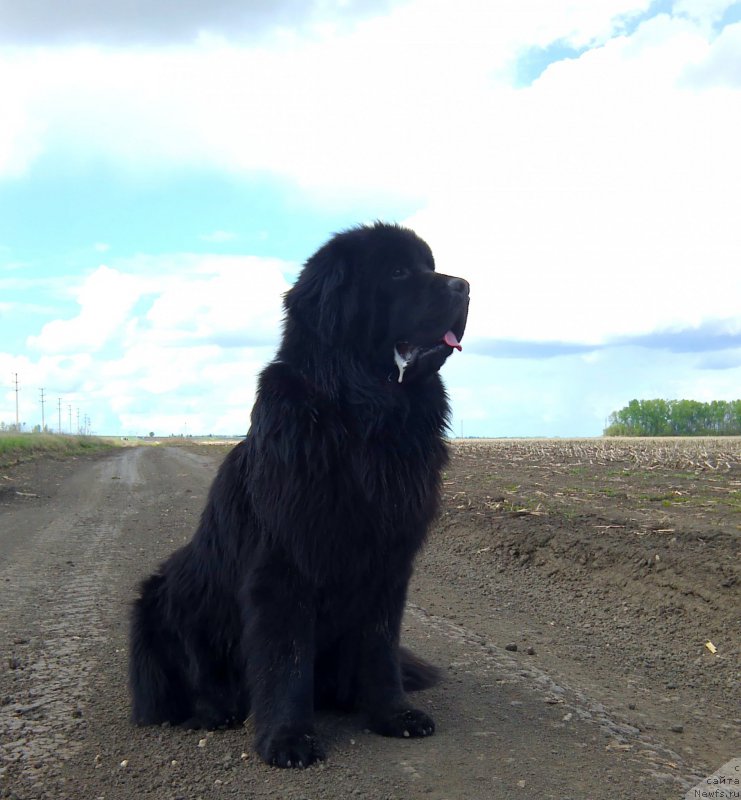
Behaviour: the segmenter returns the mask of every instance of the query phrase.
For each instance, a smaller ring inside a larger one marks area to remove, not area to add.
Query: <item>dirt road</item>
[[[571,553],[579,570],[566,570],[568,547],[537,535],[540,526],[554,523],[555,511],[515,507],[471,484],[469,454],[457,455],[446,478],[446,510],[418,566],[405,623],[404,641],[446,670],[445,683],[419,696],[416,702],[435,716],[438,733],[429,740],[388,740],[364,732],[357,719],[324,714],[317,725],[328,749],[328,762],[305,771],[281,771],[266,767],[252,754],[250,721],[243,730],[206,733],[163,728],[135,729],[129,725],[126,680],[126,614],[138,580],[191,535],[221,453],[214,449],[162,447],[128,448],[98,459],[22,464],[0,477],[0,797],[18,800],[96,800],[250,798],[332,800],[336,798],[470,800],[518,797],[596,799],[679,798],[698,780],[740,753],[738,696],[738,557],[738,518],[722,517],[710,563],[725,562],[727,587],[719,588],[724,603],[705,609],[721,628],[712,633],[720,648],[715,656],[703,649],[702,582],[714,584],[714,576],[698,575],[698,594],[690,598],[678,577],[676,597],[686,596],[693,621],[657,612],[656,596],[619,591],[625,581],[607,580]],[[513,476],[499,476],[498,483],[513,492]],[[639,555],[624,550],[624,557],[635,567]],[[571,536],[585,522],[571,517]],[[519,551],[506,538],[526,545]]]

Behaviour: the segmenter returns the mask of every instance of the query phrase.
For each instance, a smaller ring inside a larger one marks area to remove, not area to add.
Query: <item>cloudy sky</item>
[[[102,4],[93,0],[0,0],[0,421],[15,422],[14,378],[18,375],[20,419],[30,428],[41,422],[40,388],[45,388],[47,424],[57,428],[60,397],[64,429],[89,416],[92,431],[104,433],[241,433],[247,428],[257,372],[273,355],[280,332],[281,297],[305,259],[334,232],[359,222],[381,219],[409,224],[432,245],[440,271],[467,277],[472,285],[472,304],[463,352],[454,354],[443,370],[454,408],[453,431],[467,436],[600,435],[608,415],[635,398],[736,399],[741,390],[741,1],[722,0],[606,0],[383,0],[135,0]]]

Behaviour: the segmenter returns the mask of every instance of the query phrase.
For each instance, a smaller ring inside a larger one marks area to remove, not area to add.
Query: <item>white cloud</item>
[[[36,358],[10,359],[4,366],[19,372],[27,385],[46,386],[87,407],[97,409],[96,429],[122,429],[136,431],[182,432],[174,421],[190,419],[191,431],[246,431],[257,373],[272,356],[279,336],[282,312],[280,299],[289,285],[284,275],[295,270],[295,265],[273,259],[243,257],[185,255],[146,259],[147,274],[143,274],[140,260],[100,267],[87,276],[75,292],[80,312],[70,319],[49,321],[28,343],[39,354]],[[24,407],[31,420],[38,412],[30,395]],[[9,418],[5,408],[0,419]],[[195,399],[189,408],[188,397]]]
[[[280,298],[289,286],[283,274],[295,266],[275,259],[234,256],[172,256],[160,259],[150,258],[146,262],[151,274],[142,276],[138,268],[127,272],[126,261],[120,269],[102,265],[86,277],[74,293],[81,311],[70,319],[58,319],[44,324],[38,336],[29,337],[30,348],[46,353],[100,352],[113,340],[130,348],[143,341],[147,346],[210,343],[220,345],[260,345],[275,339],[281,317]],[[147,308],[134,313],[134,306],[144,298]],[[135,259],[130,266],[139,265]]]
[[[47,116],[43,111],[39,114],[35,107],[36,97],[39,86],[18,78],[22,73],[26,59],[14,53],[4,54],[0,50],[0,105],[3,115],[3,122],[0,126],[0,179],[7,177],[17,177],[24,174],[28,168],[44,151],[46,134]]]
[[[723,87],[741,89],[741,23],[726,26],[722,31],[705,49],[701,58],[688,64],[683,76],[687,88],[698,90],[715,87]]]
[[[726,89],[703,94],[677,86],[687,60],[707,53],[707,41],[686,21],[663,18],[644,23],[633,37],[617,39],[574,60],[553,65],[530,89],[502,94],[499,110],[507,124],[490,132],[490,158],[481,158],[484,143],[465,149],[458,161],[460,171],[409,222],[431,241],[441,271],[468,276],[474,286],[469,335],[598,343],[614,336],[698,323],[705,319],[738,317],[741,282],[737,256],[741,251],[741,229],[736,222],[736,188],[741,181],[741,160],[733,140],[741,125],[739,94]]]
[[[468,342],[477,337],[594,343],[717,319],[739,319],[741,231],[735,202],[741,180],[738,23],[718,33],[713,27],[732,4],[724,0],[685,0],[632,28],[651,5],[648,0],[545,2],[541,0],[463,0],[456,5],[416,0],[342,30],[289,31],[258,46],[211,36],[190,47],[115,49],[93,46],[0,50],[0,177],[21,176],[43,155],[86,163],[91,157],[140,174],[182,168],[281,176],[320,200],[340,202],[360,196],[414,200],[419,210],[407,221],[431,242],[441,271],[469,277],[473,291]],[[285,265],[264,260],[173,257],[180,271],[152,258],[148,270],[101,266],[81,287],[79,316],[49,323],[29,342],[47,359],[82,353],[105,353],[103,373],[117,414],[134,428],[151,410],[136,408],[137,389],[156,396],[204,387],[200,374],[236,387],[222,421],[246,399],[255,373],[268,356],[277,331]],[[528,88],[511,88],[518,56],[554,43],[590,49],[579,57],[554,63]],[[496,384],[485,390],[452,367],[454,396],[472,419],[488,413],[487,404],[512,402],[513,415],[522,403]],[[231,240],[231,232],[216,229],[200,237],[217,244]],[[162,411],[162,426],[184,415]],[[556,381],[557,375],[542,367],[540,380]],[[98,381],[78,363],[80,380]]]
[[[227,231],[218,230],[207,234],[202,234],[199,238],[203,241],[213,243],[224,243],[233,241],[237,238],[235,233]]]
[[[143,291],[143,282],[139,279],[103,265],[94,271],[77,290],[76,297],[81,309],[78,316],[70,320],[55,320],[44,325],[39,335],[30,337],[28,343],[31,348],[47,353],[95,352],[102,348],[124,323],[132,307]]]
[[[733,6],[738,5],[738,0],[676,0],[673,8],[675,13],[686,15],[690,18],[698,22],[706,24],[710,24],[719,22],[727,10]]]
[[[132,169],[157,169],[165,165],[210,166],[233,171],[257,170],[286,176],[315,193],[338,198],[369,193],[414,197],[422,209],[411,221],[428,231],[444,268],[466,274],[479,294],[498,299],[497,314],[480,318],[487,334],[600,341],[611,334],[645,332],[653,327],[738,313],[731,309],[740,239],[733,201],[741,176],[736,134],[741,127],[741,105],[733,88],[702,92],[686,87],[688,67],[720,60],[725,51],[698,22],[664,14],[643,23],[632,35],[608,39],[626,18],[646,10],[647,2],[544,4],[532,1],[493,5],[469,0],[453,14],[447,4],[407,4],[388,17],[367,20],[347,35],[325,40],[290,40],[290,45],[245,49],[217,40],[191,48],[110,51],[92,47],[36,51],[16,60],[15,117],[33,120],[44,147],[72,149],[82,158],[98,153]],[[606,40],[579,58],[555,63],[530,88],[513,90],[504,83],[508,65],[525,44],[546,44],[560,38],[575,44]],[[700,271],[711,285],[727,285],[722,295],[695,292],[691,279]],[[27,164],[39,147],[5,154],[8,165]],[[210,236],[222,241],[229,233],[216,230]]]
[[[348,190],[390,188],[416,193],[435,183],[433,154],[450,157],[469,121],[476,124],[483,109],[488,122],[501,120],[491,88],[492,76],[505,70],[522,48],[565,38],[576,43],[604,38],[617,28],[621,16],[644,10],[647,0],[618,0],[597,4],[587,0],[545,5],[537,0],[512,0],[494,5],[483,0],[464,0],[456,6],[420,1],[403,5],[387,16],[368,19],[343,36],[287,37],[284,43],[246,48],[213,37],[196,46],[162,49],[108,50],[93,46],[7,51],[3,61],[12,80],[2,81],[4,100],[5,161],[16,169],[29,163],[42,148],[65,146],[86,158],[99,153],[126,165],[205,164],[236,170],[264,169],[291,177],[311,187]]]
[[[211,0],[207,5],[199,0],[178,0],[174,3],[163,0],[135,0],[103,6],[89,0],[67,0],[61,16],[54,0],[29,0],[19,3],[9,0],[0,0],[0,12],[4,21],[0,33],[0,42],[57,43],[84,41],[101,41],[111,44],[166,44],[194,40],[201,36],[215,35],[232,37],[239,40],[252,39],[287,27],[312,29],[326,25],[333,30],[358,18],[385,11],[388,3],[381,0],[253,0],[247,3],[236,3],[231,0]]]

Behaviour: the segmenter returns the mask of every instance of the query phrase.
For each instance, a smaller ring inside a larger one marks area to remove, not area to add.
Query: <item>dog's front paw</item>
[[[282,727],[274,731],[270,731],[259,738],[256,744],[256,751],[268,765],[284,768],[305,768],[317,761],[326,759],[324,751],[313,731],[305,731]]]
[[[424,737],[432,735],[435,730],[435,723],[431,717],[418,709],[409,708],[391,710],[387,715],[372,715],[369,720],[369,726],[372,731],[384,736],[403,738],[407,737]]]

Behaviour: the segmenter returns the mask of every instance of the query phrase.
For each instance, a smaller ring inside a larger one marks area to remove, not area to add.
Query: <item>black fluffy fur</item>
[[[449,411],[438,370],[453,349],[441,340],[449,330],[462,337],[468,308],[468,284],[435,272],[430,248],[410,230],[381,223],[337,234],[309,260],[285,300],[284,336],[276,359],[262,371],[248,437],[228,454],[217,474],[195,536],[143,583],[131,619],[130,678],[135,724],[167,723],[210,728],[240,723],[253,713],[256,750],[266,762],[279,766],[307,766],[325,755],[314,731],[314,707],[323,706],[359,711],[370,729],[387,736],[427,736],[435,731],[431,717],[411,706],[404,692],[424,688],[437,681],[436,669],[399,646],[400,626],[413,560],[438,509],[441,470],[448,459],[443,436]],[[401,383],[394,359],[394,345],[402,341],[419,348]]]

